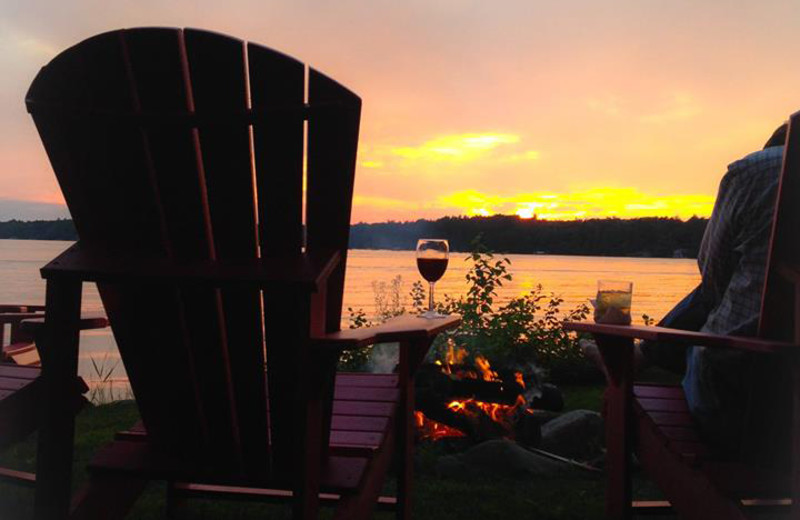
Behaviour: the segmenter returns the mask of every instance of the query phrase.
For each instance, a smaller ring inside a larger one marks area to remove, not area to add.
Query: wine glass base
[[[435,311],[430,310],[418,315],[418,317],[426,319],[443,319],[448,317],[448,315],[439,313]]]

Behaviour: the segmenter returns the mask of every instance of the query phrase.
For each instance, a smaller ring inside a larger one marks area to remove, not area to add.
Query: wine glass
[[[417,244],[416,255],[418,269],[423,278],[429,282],[429,310],[419,316],[429,319],[437,319],[446,317],[446,315],[438,313],[434,310],[434,284],[442,277],[446,270],[448,264],[449,252],[449,245],[447,240],[441,239],[420,239]]]

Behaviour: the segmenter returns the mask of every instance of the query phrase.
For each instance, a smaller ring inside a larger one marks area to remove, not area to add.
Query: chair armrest
[[[682,342],[701,346],[721,348],[731,348],[766,353],[791,352],[800,352],[800,345],[787,342],[773,341],[747,337],[728,336],[651,326],[627,325],[614,325],[585,322],[565,322],[564,328],[571,331],[618,337],[641,339],[653,341]]]
[[[35,312],[44,311],[45,307],[44,305],[24,304],[0,304],[0,314],[5,313],[31,313]]]
[[[301,286],[313,291],[318,290],[341,261],[339,251],[320,251],[277,257],[230,260],[184,262],[149,256],[115,255],[86,248],[77,242],[40,270],[44,279],[56,278],[98,282],[116,282],[173,283],[177,285],[221,287],[242,286],[274,287],[291,286]]]
[[[3,313],[0,313],[0,324],[14,324],[22,322],[26,320],[40,318],[44,318],[44,313],[40,312],[7,312]]]
[[[81,317],[79,323],[79,329],[82,330],[101,329],[109,326],[109,321],[105,316],[99,315],[86,315]],[[24,332],[33,334],[37,334],[44,328],[45,322],[45,316],[30,319],[26,319],[21,323],[21,327]]]
[[[442,332],[455,328],[460,324],[461,318],[458,314],[439,319],[427,319],[409,315],[405,315],[390,319],[379,326],[345,330],[313,337],[312,341],[316,347],[329,347],[343,349],[356,348],[376,343],[391,342],[399,342],[430,339]]]

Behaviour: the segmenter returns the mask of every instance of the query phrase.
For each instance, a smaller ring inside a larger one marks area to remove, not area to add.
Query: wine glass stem
[[[434,312],[434,286],[435,282],[429,282],[430,289],[429,290],[429,312]]]

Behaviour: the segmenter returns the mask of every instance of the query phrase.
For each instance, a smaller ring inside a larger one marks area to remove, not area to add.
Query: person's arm
[[[729,167],[728,172],[721,180],[713,211],[705,230],[698,254],[698,265],[702,278],[700,284],[668,312],[657,325],[664,327],[690,331],[699,331],[706,322],[714,304],[719,298],[716,294],[720,291],[720,287],[726,285],[732,271],[730,260],[732,245],[732,232],[736,215],[733,211],[732,197],[736,192],[733,188],[735,174],[731,171],[736,162]],[[643,341],[639,347],[645,365],[653,365],[680,374],[685,372],[687,344]]]
[[[699,285],[670,310],[657,325],[664,327],[690,331],[699,331],[707,319],[710,310],[702,296],[702,284]],[[687,344],[643,341],[639,346],[641,352],[647,365],[654,365],[672,372],[681,373],[685,372]]]

